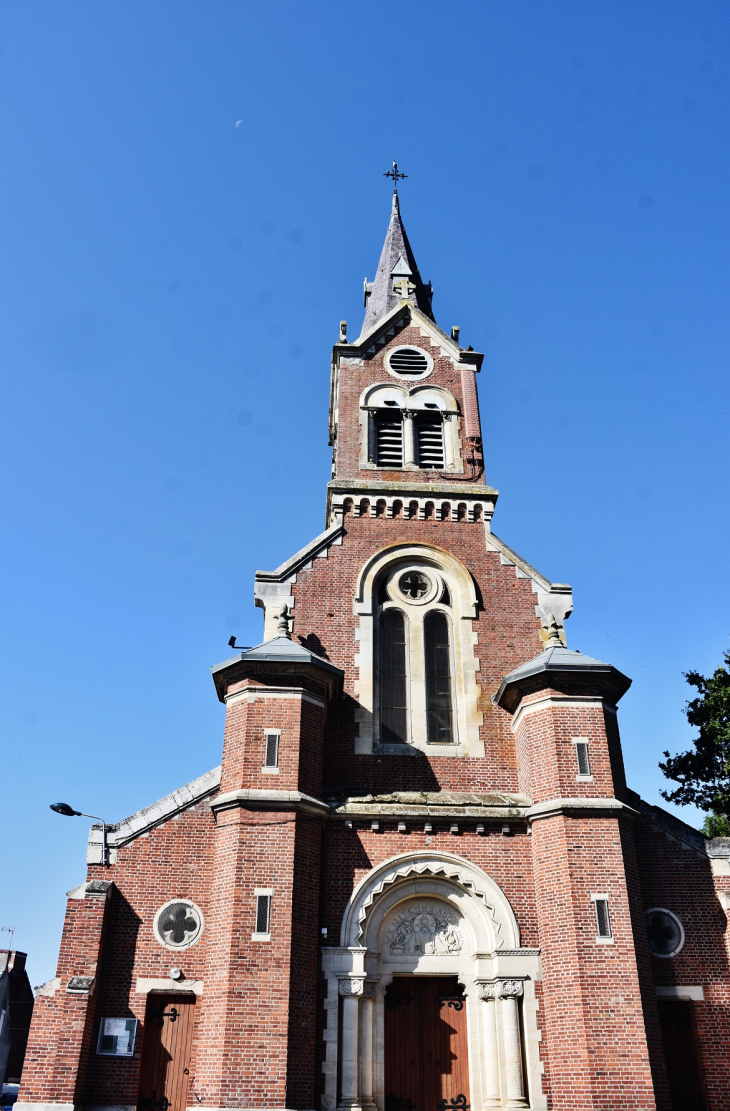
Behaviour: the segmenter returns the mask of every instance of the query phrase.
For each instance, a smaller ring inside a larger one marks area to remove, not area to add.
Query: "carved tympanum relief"
[[[463,938],[458,926],[458,917],[444,905],[439,903],[420,903],[409,906],[397,915],[387,931],[385,942],[387,950],[392,956],[405,955],[458,954],[463,946]]]

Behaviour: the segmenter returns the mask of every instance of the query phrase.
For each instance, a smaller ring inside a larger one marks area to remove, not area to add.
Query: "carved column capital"
[[[510,979],[504,979],[479,984],[478,989],[479,999],[483,1001],[488,1001],[499,998],[504,999],[515,999],[523,996],[523,984],[522,980]]]
[[[363,997],[367,999],[375,999],[377,988],[377,981],[365,981],[363,988]]]
[[[345,978],[339,980],[339,995],[346,997],[359,996],[363,995],[364,981],[362,978]]]

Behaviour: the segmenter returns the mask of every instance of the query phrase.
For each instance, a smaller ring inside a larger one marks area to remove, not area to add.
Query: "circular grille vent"
[[[671,957],[680,951],[684,943],[684,932],[681,922],[673,913],[662,908],[653,908],[646,912],[647,928],[650,948],[655,955],[661,957]]]
[[[391,352],[389,356],[389,366],[392,372],[400,377],[413,378],[421,378],[428,374],[431,368],[431,361],[424,351],[411,347],[400,347]]]
[[[195,904],[186,900],[175,900],[164,905],[157,913],[154,924],[154,931],[159,941],[167,947],[178,949],[190,946],[198,939],[203,927],[202,914]]]

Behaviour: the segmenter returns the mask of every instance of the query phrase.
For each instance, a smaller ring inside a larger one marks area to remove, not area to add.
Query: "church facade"
[[[635,794],[625,781],[616,708],[631,682],[613,666],[567,648],[564,627],[573,605],[569,586],[550,582],[490,529],[498,492],[485,482],[477,383],[483,356],[435,323],[431,287],[422,280],[403,225],[397,192],[376,277],[365,285],[365,321],[357,340],[342,325],[332,358],[330,425],[333,459],[325,531],[274,571],[256,573],[254,602],[263,610],[263,641],[212,668],[215,691],[227,709],[221,766],[106,831],[91,829],[87,881],[70,891],[56,978],[38,989],[19,1103],[20,1111],[215,1111],[219,1109],[370,1111],[730,1109],[730,938],[730,839],[711,841]]]

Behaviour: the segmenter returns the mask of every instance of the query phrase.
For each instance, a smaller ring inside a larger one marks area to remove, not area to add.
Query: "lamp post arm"
[[[103,866],[108,867],[109,865],[108,857],[107,834],[107,827],[103,818],[82,812],[80,816],[86,816],[102,823],[102,862]]]

